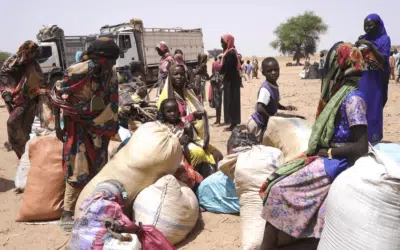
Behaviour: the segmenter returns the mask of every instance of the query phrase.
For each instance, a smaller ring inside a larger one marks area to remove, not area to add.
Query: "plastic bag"
[[[140,224],[139,226],[140,228],[137,234],[142,245],[142,249],[145,250],[161,250],[159,249],[168,250],[174,250],[176,249],[174,245],[173,245],[166,239],[162,233],[153,226],[148,226],[150,225],[143,226]]]

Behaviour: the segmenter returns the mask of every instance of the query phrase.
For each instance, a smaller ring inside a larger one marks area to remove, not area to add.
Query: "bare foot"
[[[71,232],[73,227],[74,221],[72,217],[73,216],[73,212],[69,211],[63,211],[63,212],[60,219],[60,227],[66,232]]]

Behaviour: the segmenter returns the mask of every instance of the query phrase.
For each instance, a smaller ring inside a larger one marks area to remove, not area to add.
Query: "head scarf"
[[[1,69],[1,72],[4,73],[11,72],[13,67],[16,66],[27,64],[33,61],[36,56],[38,55],[39,51],[39,46],[34,42],[30,40],[28,40],[23,43],[19,48],[16,54],[8,58],[4,63]]]
[[[225,42],[227,46],[226,45],[226,49],[223,51],[223,55],[221,63],[223,66],[225,56],[226,56],[228,52],[233,51],[236,53],[237,59],[237,68],[240,72],[241,66],[240,61],[239,54],[235,47],[235,39],[232,35],[228,34],[226,34],[222,36],[222,38]]]
[[[378,31],[376,35],[375,36],[371,36],[367,34],[364,35],[364,38],[369,41],[373,42],[376,47],[380,48],[387,38],[388,38],[384,23],[380,16],[376,14],[371,14],[367,16],[366,19],[370,21],[374,21],[378,26]]]
[[[203,53],[201,53],[200,57],[199,64],[202,64],[207,63],[208,58],[207,54]]]
[[[270,175],[261,187],[260,195],[266,202],[269,192],[273,185],[288,176],[304,167],[314,160],[318,148],[329,148],[329,143],[333,135],[335,126],[335,121],[338,112],[346,96],[352,91],[358,88],[358,81],[361,77],[364,64],[361,52],[358,48],[349,43],[340,42],[334,45],[328,53],[327,62],[325,68],[326,76],[323,81],[321,100],[319,107],[323,109],[318,115],[315,123],[312,128],[312,132],[310,137],[307,151],[305,155],[288,162],[281,166]]]
[[[174,59],[176,64],[178,65],[182,65],[184,67],[185,71],[187,71],[187,67],[184,63],[184,59],[182,54],[178,53],[179,54],[175,54]]]
[[[104,37],[97,39],[90,44],[87,50],[82,57],[82,61],[86,61],[90,59],[93,59],[93,57],[98,57],[102,58],[115,60],[119,58],[120,53],[120,49],[113,39]]]
[[[81,51],[77,51],[75,55],[75,61],[76,63],[80,62],[83,52]]]
[[[161,41],[157,47],[156,48],[163,52],[169,52],[169,49],[166,43],[167,42]]]

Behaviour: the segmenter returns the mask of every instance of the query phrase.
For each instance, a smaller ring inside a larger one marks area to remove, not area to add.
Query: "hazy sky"
[[[363,32],[363,21],[368,13],[378,13],[384,21],[388,33],[392,40],[392,44],[400,44],[400,0],[382,0],[378,1],[364,0],[281,0],[274,1],[266,0],[197,0],[171,0],[167,1],[155,0],[115,0],[111,1],[97,0],[67,0],[63,1],[49,0],[1,0],[1,7],[0,26],[1,34],[0,50],[15,52],[19,45],[25,40],[36,39],[36,33],[43,24],[56,24],[64,29],[66,35],[84,35],[98,33],[101,26],[108,24],[115,24],[128,21],[134,17],[142,19],[145,27],[168,27],[199,28],[203,29],[205,49],[220,48],[220,36],[225,33],[232,33],[236,39],[236,46],[243,55],[249,56],[254,55],[263,56],[279,54],[268,45],[274,38],[273,32],[276,27],[290,17],[310,10],[323,17],[324,21],[330,26],[327,34],[323,36],[319,45],[319,49],[329,48],[335,42],[340,40],[354,42]]]

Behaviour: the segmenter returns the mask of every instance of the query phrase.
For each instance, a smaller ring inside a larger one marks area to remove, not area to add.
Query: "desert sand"
[[[0,249],[48,250],[67,249],[70,234],[63,232],[56,224],[36,225],[29,225],[15,222],[15,218],[22,195],[14,193],[14,178],[18,161],[14,152],[6,152],[3,146],[7,139],[6,123],[8,116],[7,110],[1,105],[0,110],[0,225]],[[185,241],[180,244],[178,248],[187,250],[222,249],[237,250],[241,246],[240,223],[240,217],[236,215],[219,215],[206,212],[202,214],[201,218],[195,228]],[[297,107],[299,111],[290,113],[304,116],[313,122],[319,97],[320,85],[320,80],[301,80],[298,75],[302,67],[285,67],[286,62],[291,61],[286,57],[280,57],[279,61],[281,65],[281,76],[279,80],[281,95],[281,101],[283,105],[291,104]],[[400,116],[397,102],[400,102],[400,85],[391,81],[389,89],[389,100],[385,109],[385,141],[400,142],[400,124],[395,122]],[[246,122],[252,112],[260,84],[263,80],[261,74],[259,74],[260,79],[254,79],[249,82],[244,82],[244,87],[241,94],[242,100],[242,122]],[[223,127],[216,127],[211,126],[212,139],[211,143],[221,150],[226,155],[226,142],[231,134],[223,132]],[[215,110],[208,108],[211,125],[215,120]],[[258,60],[261,64],[262,57]]]

